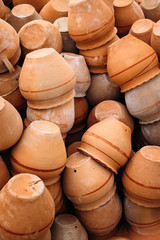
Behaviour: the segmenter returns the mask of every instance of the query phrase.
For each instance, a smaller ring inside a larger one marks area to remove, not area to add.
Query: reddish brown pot
[[[139,205],[146,207],[160,207],[160,181],[159,174],[160,162],[159,157],[160,151],[160,147],[156,146],[143,146],[139,151],[135,153],[128,163],[124,170],[122,178],[122,182],[125,190],[125,194],[130,200]]]
[[[2,158],[1,157],[0,155],[0,170],[1,168],[0,173],[0,191],[8,181],[10,178],[10,174],[7,167],[6,166]]]

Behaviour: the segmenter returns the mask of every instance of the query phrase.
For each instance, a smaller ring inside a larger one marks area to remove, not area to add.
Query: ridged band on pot
[[[117,170],[126,164],[130,156],[132,148],[131,145],[131,132],[130,128],[123,123],[116,119],[111,117],[109,117],[93,125],[86,131],[82,137],[81,141],[81,145],[78,149],[86,154],[90,156],[100,163],[106,167],[110,169],[115,173],[117,174]]]
[[[112,44],[108,47],[107,70],[111,80],[121,88],[121,92],[125,92],[143,83],[148,81],[160,73],[160,70],[158,64],[158,58],[156,53],[153,48],[146,43],[133,36],[129,34]]]

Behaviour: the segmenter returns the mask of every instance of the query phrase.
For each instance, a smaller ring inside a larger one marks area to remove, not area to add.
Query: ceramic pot
[[[137,233],[130,228],[128,234],[129,239],[132,240],[154,240],[152,239],[157,240],[159,240],[159,232],[158,234],[150,235],[150,234],[146,236],[147,235],[142,235]]]
[[[21,54],[21,51],[19,43],[19,38],[17,33],[13,27],[8,23],[5,21],[1,19],[0,20],[1,29],[0,44],[0,73],[2,73],[8,71],[13,72],[14,70],[13,66],[16,64]],[[12,41],[12,45],[11,43]]]
[[[117,193],[115,193],[115,194],[111,199],[111,200],[107,202],[103,205],[96,209],[88,211],[80,211],[76,209],[76,214],[78,218],[81,222],[87,231],[92,234],[102,235],[104,234],[108,234],[112,231],[114,230],[114,229],[118,224],[121,218],[122,212],[122,207],[120,199]]]
[[[145,42],[150,45],[151,45],[151,37],[153,29],[154,23],[152,20],[148,19],[140,19],[138,20],[132,24],[132,25],[129,32],[130,34]]]
[[[76,149],[81,145],[81,142],[79,141],[75,141],[77,142],[74,142],[68,146],[67,151],[67,153],[68,157],[79,150]]]
[[[66,168],[64,169],[63,176],[63,189],[65,194],[68,198],[69,200],[78,205],[81,205],[93,202],[104,196],[112,187],[114,182],[114,176],[111,172],[104,168],[89,157],[85,156],[85,155],[78,152],[77,152],[73,154],[67,159]]]
[[[125,189],[125,194],[127,198],[128,198],[135,203],[142,206],[147,207],[160,207],[160,193],[159,189],[160,183],[159,175],[158,175],[160,164],[159,157],[160,151],[160,147],[156,146],[144,146],[137,152],[134,155],[128,163],[123,172],[122,181],[123,185]]]
[[[51,23],[44,20],[34,20],[30,22],[25,24],[20,30],[18,34],[19,36],[24,57],[29,53],[35,50],[43,48],[54,48],[59,54],[62,50],[63,44],[61,35],[57,28],[52,24]]]
[[[117,35],[121,37],[127,35],[131,27],[134,22],[140,19],[144,19],[145,17],[143,12],[141,8],[135,1],[131,0],[115,0],[113,1],[115,20],[115,26],[117,27],[118,31]]]
[[[33,20],[42,19],[33,6],[29,4],[20,4],[12,8],[11,12],[7,20],[8,24],[9,23],[18,33],[22,26],[29,22]]]
[[[51,231],[49,229],[45,235],[41,237],[36,239],[37,240],[51,240]]]
[[[0,170],[1,168],[0,173],[0,191],[8,181],[10,178],[10,174],[8,169],[5,163],[1,157],[0,155]]]
[[[133,132],[134,126],[134,121],[130,114],[129,113],[125,105],[117,101],[109,100],[105,100],[107,101],[103,101],[95,106],[90,112],[88,118],[87,122],[87,126],[88,128],[92,126],[94,124],[101,121],[102,120],[107,118],[108,117],[112,117],[117,119],[127,125],[131,130],[131,132]]]
[[[82,97],[80,98],[74,98],[75,114],[74,127],[73,125],[74,130],[76,126],[77,127],[85,123],[86,120],[89,112],[89,108],[86,98]],[[70,134],[72,132],[73,132],[71,128]]]
[[[158,91],[159,87],[159,83],[160,75],[157,75],[157,76],[137,87],[125,93],[125,101],[127,108],[131,115],[139,119],[140,124],[145,124],[152,123],[156,121],[160,120],[160,113],[159,111],[160,107],[159,102],[160,96],[160,92]],[[150,91],[147,90],[150,89]]]
[[[73,90],[76,80],[75,74],[70,66],[57,51],[52,48],[46,48],[42,49],[36,50],[26,55],[22,68],[19,80],[19,87],[22,94],[28,101],[28,106],[36,109],[38,104],[40,109],[44,109],[58,106],[65,103],[73,98],[74,94],[74,90]]]
[[[127,221],[131,226],[134,231],[142,235],[151,235],[160,232],[160,208],[152,208],[140,206],[136,204],[129,200],[130,199],[125,198],[124,203],[124,211],[125,217]]]
[[[55,25],[61,34],[63,42],[63,48],[62,50],[63,52],[78,53],[78,50],[76,46],[76,42],[72,40],[68,32],[68,17],[61,17],[57,19],[56,19],[53,24]]]
[[[18,174],[10,179],[0,192],[0,208],[1,212],[0,221],[1,228],[0,229],[0,235],[2,240],[20,240],[27,239],[25,240],[36,239],[42,236],[47,233],[52,224],[54,219],[55,209],[54,203],[50,194],[44,185],[41,179],[35,175],[31,174]],[[8,210],[6,212],[6,205]]]
[[[146,145],[152,144],[150,145],[155,145],[160,146],[160,138],[159,133],[160,125],[160,121],[156,121],[156,122],[150,124],[142,125],[141,126],[141,131],[142,135],[147,143],[149,143]]]
[[[159,29],[160,25],[160,21],[158,21],[154,24],[153,29],[151,36],[151,45],[152,47],[155,51],[157,54],[159,58],[160,56],[160,51],[159,47],[160,39],[160,33]]]
[[[81,50],[80,49],[79,54],[85,57],[86,62],[89,67],[89,71],[93,73],[104,73],[106,72],[107,58],[107,52],[108,46],[119,39],[119,38],[116,34],[115,36],[112,40],[101,46],[93,49],[87,50]]]
[[[114,13],[113,0],[101,0],[106,4],[107,4],[108,8],[109,6],[110,8]]]
[[[78,98],[86,96],[86,92],[88,89],[91,83],[91,78],[86,62],[84,57],[80,55],[72,53],[67,53],[63,52],[62,54],[61,52],[61,56],[67,61],[74,71],[76,76],[76,83],[74,88],[76,93],[75,96],[75,97],[79,97]]]
[[[89,128],[87,130],[82,137],[81,141],[81,145],[78,149],[84,153],[90,156],[97,161],[117,174],[117,170],[126,164],[130,156],[132,148],[131,147],[131,131],[129,127],[120,121],[114,118],[110,117],[107,118],[93,125]],[[121,141],[118,140],[121,139]]]
[[[121,92],[125,92],[140,85],[145,82],[146,82],[160,73],[160,70],[158,66],[158,58],[155,52],[152,47],[135,37],[129,34],[124,37],[109,46],[108,49],[107,67],[108,73],[112,81],[116,84],[121,87]],[[121,59],[121,64],[119,64],[119,59]]]
[[[14,169],[19,173],[24,172],[33,173],[43,179],[49,179],[55,177],[60,174],[63,170],[65,166],[66,160],[66,151],[63,139],[61,135],[59,127],[55,124],[51,122],[42,120],[38,120],[31,123],[25,130],[19,142],[13,147],[11,155],[11,163]]]
[[[61,133],[64,139],[66,137],[67,133],[73,126],[75,118],[74,99],[73,97],[72,99],[64,104],[61,105],[54,108],[44,109],[33,109],[29,107],[27,107],[27,113],[26,111],[27,119],[30,121],[28,122],[32,122],[36,120],[44,120],[52,122],[59,126]]]
[[[76,209],[77,209],[81,211],[88,211],[99,208],[100,207],[104,205],[105,203],[106,205],[106,202],[110,201],[111,197],[112,198],[116,191],[116,184],[114,183],[110,190],[102,197],[99,199],[93,202],[81,205],[78,205],[73,203],[73,207]]]
[[[49,0],[13,0],[12,3],[13,1],[13,6],[15,6],[21,4],[29,4],[33,6],[36,10],[38,13],[40,11],[43,6],[49,2]]]
[[[52,0],[50,1],[42,8],[40,12],[40,17],[41,15],[42,19],[46,20],[52,23],[54,23],[55,20],[61,17],[67,17],[68,15],[68,4],[69,0],[64,0],[60,1],[56,0]]]
[[[0,137],[1,141],[0,142],[0,151],[6,150],[7,149],[11,147],[18,142],[22,134],[23,128],[23,124],[22,119],[20,115],[16,109],[6,100],[4,98],[0,97],[0,127],[1,125]]]
[[[140,6],[144,13],[145,17],[146,18],[150,19],[155,22],[156,22],[160,19],[159,17],[160,5],[159,0],[150,1],[148,0],[143,0],[140,5]]]
[[[87,232],[86,231],[76,216],[69,214],[62,214],[58,216],[57,216],[51,230],[52,234],[52,240],[72,240],[70,239],[79,240],[88,240]]]
[[[6,8],[3,1],[1,0],[0,1],[0,18],[4,20],[6,20]]]
[[[111,81],[107,73],[103,74],[92,74],[91,77],[91,84],[87,92],[87,95],[86,95],[88,103],[92,106],[94,106],[101,102],[105,100],[119,100],[121,95],[119,87]]]
[[[68,26],[68,30],[71,38],[76,42],[77,42],[77,47],[80,49],[90,49],[98,47],[104,44],[112,39],[116,33],[115,29],[114,28],[114,22],[115,22],[113,13],[112,11],[103,1],[99,0],[100,1],[92,0],[81,0],[77,1],[71,0],[69,3]]]

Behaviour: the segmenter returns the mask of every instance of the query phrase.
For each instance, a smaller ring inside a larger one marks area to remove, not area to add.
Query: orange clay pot
[[[40,17],[41,15],[42,19],[46,20],[52,23],[54,23],[55,20],[61,17],[67,17],[68,15],[68,8],[69,8],[68,6],[69,0],[60,0],[62,1],[56,0],[52,0],[50,1],[42,8],[40,12]]]
[[[67,159],[66,167],[63,173],[63,189],[65,194],[68,198],[69,200],[78,205],[81,205],[94,202],[102,197],[112,188],[114,181],[114,176],[111,172],[104,168],[89,157],[82,154],[78,152],[77,152],[73,154]]]
[[[94,107],[90,112],[88,117],[87,124],[88,128],[92,126],[94,124],[108,117],[112,117],[117,119],[127,125],[131,130],[131,132],[133,132],[134,126],[134,121],[127,109],[126,106],[121,103],[117,101],[109,100],[105,100],[107,101],[103,101]]]
[[[160,70],[158,66],[158,58],[153,48],[144,42],[129,34],[109,46],[108,49],[107,67],[108,73],[112,81],[116,84],[121,87],[121,92],[125,92],[145,82],[146,82],[160,73]],[[121,58],[121,64],[118,63]]]
[[[89,108],[86,98],[82,97],[83,98],[74,98],[75,114],[75,119],[73,128],[75,129],[77,127],[84,124],[87,118],[89,112]],[[71,131],[69,132],[72,132],[72,128]]]
[[[36,10],[38,13],[40,11],[43,6],[49,2],[49,0],[13,0],[12,3],[13,1],[13,6],[15,6],[21,4],[29,4],[33,6]]]
[[[111,40],[105,44],[99,47],[93,49],[87,50],[80,50],[79,53],[80,55],[84,56],[87,64],[89,68],[89,71],[93,73],[104,73],[106,72],[107,58],[107,52],[108,46],[119,39],[119,38],[116,34],[115,37]]]
[[[150,45],[151,43],[151,37],[153,29],[154,23],[152,20],[148,19],[140,19],[136,21],[135,21],[132,26],[131,25],[130,31],[129,33],[134,36]]]
[[[62,52],[61,55],[70,65],[74,71],[76,76],[76,83],[74,88],[76,93],[75,96],[76,97],[82,97],[86,96],[86,91],[87,91],[89,87],[91,82],[91,78],[86,62],[84,57],[80,55],[72,53],[68,53]]]
[[[160,75],[157,75],[157,76],[137,87],[125,93],[125,101],[127,108],[131,115],[139,119],[140,124],[145,124],[152,123],[156,121],[160,120],[160,101],[159,103],[160,95],[159,89],[160,81]],[[147,90],[150,89],[150,91]]]
[[[21,52],[20,46],[19,43],[19,38],[17,33],[13,27],[8,23],[5,21],[1,19],[0,20],[1,29],[0,42],[0,73],[2,73],[8,71],[13,72],[14,70],[13,66],[16,64],[20,56]],[[12,41],[12,45],[11,43]]]
[[[7,149],[11,147],[15,144],[17,143],[21,136],[23,129],[23,124],[22,119],[20,115],[17,110],[13,107],[13,105],[8,102],[8,101],[1,97],[0,98],[0,127],[1,125],[0,137],[1,141],[0,142],[0,151],[6,150]]]
[[[61,17],[57,19],[56,19],[53,24],[54,24],[55,28],[56,26],[57,28],[61,34],[63,42],[63,49],[62,51],[64,52],[77,53],[78,51],[77,47],[76,49],[76,45],[75,41],[72,40],[68,32],[68,17]]]
[[[41,179],[35,175],[29,174],[18,174],[10,179],[0,192],[0,210],[1,214],[0,221],[1,228],[0,229],[0,235],[2,240],[25,240],[36,239],[45,235],[51,226],[54,220],[55,208],[54,203],[50,194],[44,185]],[[6,205],[8,210],[6,212]]]
[[[152,235],[160,233],[160,208],[152,208],[140,206],[136,204],[129,200],[130,199],[125,198],[124,203],[124,211],[125,217],[127,221],[131,226],[132,229],[136,232],[142,235]]]
[[[112,11],[103,1],[99,0],[100,1],[92,0],[80,0],[76,1],[72,0],[69,3],[68,27],[68,30],[70,35],[73,40],[77,42],[77,47],[80,49],[90,49],[98,47],[104,44],[109,41],[115,36],[116,32],[114,28],[114,22],[115,22],[113,13]]]
[[[0,18],[4,20],[6,20],[6,8],[3,1],[1,0],[0,1]]]
[[[74,99],[73,97],[72,99],[64,104],[61,105],[54,108],[44,109],[33,109],[29,107],[27,107],[27,113],[26,111],[27,117],[27,119],[30,121],[28,122],[32,122],[36,120],[44,120],[52,122],[59,126],[61,133],[64,139],[66,137],[67,133],[73,126],[75,118]]]
[[[32,173],[38,176],[43,179],[49,179],[55,177],[60,174],[63,170],[65,166],[66,160],[66,151],[63,139],[61,135],[59,127],[55,124],[51,122],[42,120],[38,120],[31,123],[25,130],[19,142],[13,147],[11,155],[11,163],[14,169],[19,173],[24,172]]]
[[[69,214],[61,214],[55,218],[55,221],[53,225],[51,230],[53,238],[51,239],[56,240],[63,240],[67,239],[82,240],[88,240],[87,232],[86,231],[76,216]]]
[[[88,232],[92,234],[101,235],[108,234],[114,230],[118,224],[121,218],[122,212],[122,207],[120,199],[117,193],[115,193],[115,194],[111,199],[111,200],[107,202],[103,205],[96,209],[88,211],[81,211],[76,209],[76,214],[79,219],[87,231]]]
[[[38,104],[40,109],[44,109],[58,106],[65,103],[73,98],[74,94],[74,90],[73,89],[76,81],[76,77],[74,72],[70,66],[57,51],[52,48],[46,48],[42,49],[36,50],[27,55],[24,61],[21,72],[19,80],[19,87],[22,94],[28,101],[28,106],[36,109]]]
[[[120,121],[114,118],[110,117],[107,118],[93,125],[89,128],[87,130],[82,137],[81,141],[81,145],[78,149],[86,154],[90,156],[100,163],[106,167],[110,169],[115,173],[117,174],[117,170],[123,166],[125,165],[129,158],[131,153],[131,131],[129,127]]]
[[[115,26],[117,27],[118,31],[118,35],[121,36],[121,37],[127,35],[131,27],[134,22],[140,19],[145,19],[144,14],[141,8],[135,1],[131,0],[115,0],[113,1],[115,20]]]
[[[125,189],[125,193],[126,197],[130,199],[130,200],[139,205],[146,207],[160,207],[160,181],[158,173],[159,172],[160,164],[159,157],[160,151],[160,147],[156,146],[146,146],[141,148],[138,152],[136,152],[128,163],[124,170],[122,179],[123,185]]]
[[[151,36],[151,47],[154,49],[160,59],[160,50],[159,46],[160,42],[160,31],[159,29],[160,25],[160,21],[158,21],[154,24],[153,29]]]
[[[68,157],[72,155],[74,153],[78,151],[78,149],[77,149],[81,144],[81,142],[79,141],[75,141],[77,142],[74,142],[68,146],[67,151],[67,153]]]
[[[1,157],[0,155],[0,170],[1,168],[0,173],[0,191],[8,181],[10,178],[10,174],[8,169],[5,163]]]
[[[140,5],[142,10],[143,10],[145,17],[146,18],[150,19],[155,22],[157,22],[159,20],[159,16],[160,6],[159,0],[155,0],[149,1],[151,0],[143,0]]]
[[[106,74],[92,74],[91,77],[91,84],[87,92],[87,99],[88,103],[92,106],[94,106],[99,103],[105,100],[119,100],[121,96],[120,89],[117,85],[112,82],[109,77],[108,74],[104,73]]]
[[[41,19],[40,15],[37,12],[33,6],[29,4],[20,4],[12,8],[10,15],[7,20],[7,21],[18,33],[22,26],[29,22],[34,20]]]
[[[52,24],[44,20],[35,20],[25,24],[20,30],[18,34],[20,39],[23,55],[25,58],[26,54],[27,54],[35,50],[43,48],[54,48],[59,54],[62,50],[63,44],[61,35],[57,28]]]

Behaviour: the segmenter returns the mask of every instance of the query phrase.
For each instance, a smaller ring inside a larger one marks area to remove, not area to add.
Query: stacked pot
[[[160,153],[160,146],[143,146],[140,150],[136,152],[126,166],[123,172],[122,180],[124,188],[124,192],[126,197],[124,203],[124,211],[126,219],[131,226],[134,231],[141,235],[148,235],[153,236],[153,240],[155,235],[160,233],[160,223],[159,219],[160,213],[160,187],[159,171],[160,163],[159,159]]]

